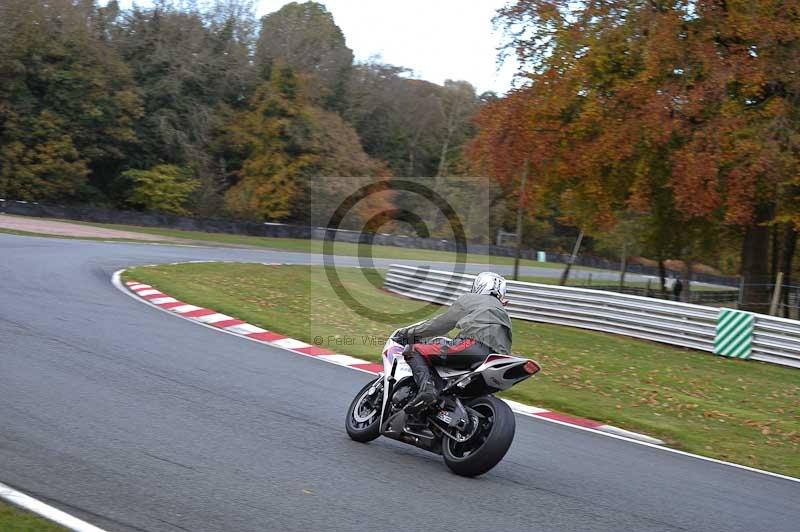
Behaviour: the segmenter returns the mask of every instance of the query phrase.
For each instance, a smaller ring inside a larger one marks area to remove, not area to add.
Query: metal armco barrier
[[[512,317],[525,320],[588,329],[638,338],[710,352],[714,351],[717,320],[721,309],[710,307],[596,290],[508,281],[508,312]],[[465,274],[392,264],[387,275],[384,286],[387,290],[416,299],[449,305],[462,293],[470,289],[474,276]],[[800,322],[786,319],[755,314],[751,359],[800,368]]]

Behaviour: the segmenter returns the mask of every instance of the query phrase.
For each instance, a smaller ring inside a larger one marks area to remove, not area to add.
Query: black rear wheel
[[[478,476],[492,469],[506,454],[513,440],[515,429],[515,421],[514,414],[506,403],[492,396],[483,396],[465,404],[475,412],[471,412],[471,426],[464,432],[462,442],[444,436],[442,450],[445,463],[456,474],[469,477]]]
[[[350,438],[356,441],[365,443],[376,439],[380,434],[380,414],[383,397],[383,378],[380,377],[366,385],[359,391],[348,409],[346,420],[346,430]]]

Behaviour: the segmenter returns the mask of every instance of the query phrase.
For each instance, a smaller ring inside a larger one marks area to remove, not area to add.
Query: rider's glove
[[[396,333],[395,334],[392,338],[394,341],[402,345],[407,345],[408,341],[407,335],[405,331],[401,330]]]

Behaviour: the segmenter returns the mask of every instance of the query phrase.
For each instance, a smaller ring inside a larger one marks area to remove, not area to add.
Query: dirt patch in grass
[[[135,232],[64,222],[48,219],[15,216],[3,214],[0,218],[0,229],[20,232],[82,238],[101,238],[135,240],[152,241],[175,241],[175,239],[159,235]]]

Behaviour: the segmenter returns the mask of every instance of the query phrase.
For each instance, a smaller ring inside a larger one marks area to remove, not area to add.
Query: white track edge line
[[[528,413],[518,412],[522,415],[534,419],[562,425],[566,427],[589,432],[599,435],[680,455],[765,475],[790,481],[800,483],[800,478],[793,477],[743,465],[695,454],[689,452],[671,448],[666,446],[658,445],[611,433],[602,431]],[[116,288],[132,298],[159,310],[209,328],[218,331],[238,337],[253,341],[318,360],[322,362],[348,368],[375,376],[374,372],[351,366],[342,366],[311,355],[285,348],[206,324],[198,322],[169,311],[151,303],[147,300],[136,296],[134,292],[128,290],[120,280],[121,275],[127,268],[123,268],[115,272],[112,276],[112,283]]]
[[[605,424],[596,428],[600,431],[619,435],[645,442],[657,445],[666,445],[663,441],[645,434],[638,433],[617,427],[612,425]]]
[[[104,530],[93,525],[34,498],[10,487],[0,482],[0,499],[4,499],[14,505],[29,511],[76,532],[105,532]]]

